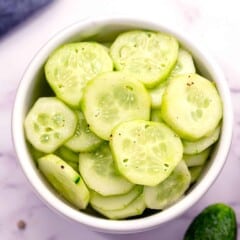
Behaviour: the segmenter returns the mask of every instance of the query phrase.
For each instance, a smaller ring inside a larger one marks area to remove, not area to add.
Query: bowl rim
[[[224,166],[230,148],[233,128],[233,113],[229,88],[221,70],[205,49],[194,41],[188,37],[184,37],[184,33],[164,24],[141,17],[119,16],[101,16],[93,18],[93,17],[78,21],[62,30],[52,37],[37,53],[28,66],[22,78],[18,87],[12,114],[12,137],[16,153],[21,167],[30,184],[41,200],[57,213],[67,218],[88,226],[98,231],[116,233],[130,233],[144,231],[151,229],[169,221],[179,216],[197,202],[207,191],[214,182]],[[24,103],[30,83],[38,68],[42,60],[48,56],[50,52],[58,46],[60,42],[77,32],[92,26],[103,26],[109,24],[121,24],[126,26],[130,25],[139,28],[142,26],[147,29],[165,32],[176,36],[178,40],[188,46],[200,59],[206,63],[206,67],[217,84],[219,92],[223,101],[223,115],[224,115],[221,134],[221,138],[219,142],[218,152],[212,164],[202,180],[197,185],[192,191],[179,201],[170,207],[161,212],[143,218],[127,220],[113,220],[103,219],[88,215],[69,206],[53,194],[40,179],[37,174],[35,169],[31,166],[30,161],[33,161],[27,151],[24,135],[22,110],[24,107]]]

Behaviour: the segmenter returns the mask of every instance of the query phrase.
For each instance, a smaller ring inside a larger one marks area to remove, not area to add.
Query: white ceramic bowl
[[[27,178],[40,198],[51,208],[62,215],[79,223],[84,224],[98,231],[116,233],[128,233],[148,230],[177,217],[198,201],[214,182],[221,170],[227,157],[231,142],[233,123],[233,115],[229,89],[222,72],[206,51],[201,48],[187,38],[185,34],[164,26],[160,23],[131,17],[105,17],[81,21],[76,23],[60,32],[44,45],[39,51],[29,65],[23,77],[17,93],[13,114],[12,123],[12,131],[14,143],[19,161]],[[181,200],[163,211],[152,215],[131,220],[125,220],[117,221],[104,219],[96,216],[79,211],[58,196],[47,183],[37,169],[28,149],[24,135],[23,122],[27,112],[34,101],[41,95],[48,95],[43,92],[44,88],[43,83],[43,66],[50,53],[60,45],[68,42],[85,39],[91,37],[97,40],[112,41],[117,33],[130,29],[147,29],[165,32],[176,36],[182,46],[189,50],[193,55],[197,68],[201,74],[215,82],[223,102],[223,121],[221,137],[204,172],[198,181]]]

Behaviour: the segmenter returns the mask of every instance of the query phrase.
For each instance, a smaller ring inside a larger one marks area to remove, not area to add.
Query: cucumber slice
[[[197,154],[188,155],[186,154],[183,155],[183,158],[189,168],[190,167],[199,166],[204,164],[208,158],[211,151],[211,148],[207,148],[207,149]]]
[[[61,146],[61,147],[56,150],[58,151],[55,151],[55,154],[63,160],[69,165],[77,172],[79,172],[79,165],[78,167],[79,161],[79,154],[78,154],[63,146]]]
[[[63,146],[59,148],[58,148],[56,152],[55,150],[55,154],[59,157],[65,162],[69,165],[77,172],[79,172],[78,161],[79,163],[79,156],[78,154]]]
[[[26,138],[36,149],[45,153],[49,153],[53,152],[69,138],[74,134],[76,127],[77,123],[77,119],[75,113],[70,109],[61,101],[54,97],[43,97],[38,99],[30,110],[27,115],[24,123]]]
[[[144,83],[145,86],[149,87],[153,87],[162,81],[167,77],[174,66],[176,62],[178,54],[178,43],[176,39],[172,36],[163,33],[137,30],[138,31],[131,31],[120,34],[113,43],[110,49],[110,53],[112,57],[114,63],[117,70],[124,71],[135,75],[137,79]]]
[[[191,176],[191,184],[197,181],[197,180],[200,176],[203,170],[204,166],[203,164],[202,166],[190,167],[189,169]]]
[[[161,111],[156,109],[153,109],[151,112],[151,121],[158,122],[163,122],[163,120],[161,116]]]
[[[134,185],[128,181],[122,176],[118,172],[114,165],[112,155],[108,143],[103,143],[95,152],[89,153],[84,153],[80,154],[79,161],[79,170],[87,185],[90,188],[96,192],[104,196],[116,195],[120,194],[124,194],[128,192],[132,189]]]
[[[75,108],[79,108],[83,93],[83,91],[88,81],[98,75],[99,73],[111,71],[113,68],[113,64],[111,59],[107,51],[105,46],[94,42],[82,42],[80,43],[73,43],[67,44],[61,47],[51,54],[45,66],[45,72],[46,78],[51,87],[57,96],[69,105]]]
[[[83,180],[79,174],[70,166],[64,161],[60,158],[53,154],[50,154],[43,157],[38,160],[38,165],[40,170],[50,183],[58,192],[61,195],[67,200],[75,206],[80,209],[85,209],[89,201],[89,192]]]
[[[180,48],[178,54],[177,62],[175,66],[171,72],[168,78],[168,80],[169,80],[179,75],[186,74],[196,73],[196,70],[194,64],[193,59],[190,53],[184,49],[182,48]]]
[[[91,194],[90,201],[91,205],[97,208],[108,211],[122,209],[126,207],[140,195],[143,191],[143,186],[137,185],[139,186],[136,186],[126,194],[111,196],[105,197],[97,193],[92,191]]]
[[[68,162],[72,162],[77,163],[79,162],[79,154],[76,153],[67,148],[67,147],[62,146],[54,153],[57,155],[61,158]]]
[[[212,82],[196,74],[190,74],[186,75],[181,75],[172,79],[167,86],[162,101],[161,112],[164,120],[177,134],[184,139],[191,141],[197,140],[211,133],[218,125],[222,117],[222,105],[220,97],[218,94],[217,90]]]
[[[185,50],[181,48],[180,47],[178,55],[177,62],[166,81],[163,82],[157,85],[155,88],[149,89],[150,97],[151,95],[152,108],[160,108],[161,106],[162,101],[162,97],[164,93],[167,83],[168,85],[169,80],[175,77],[176,76],[183,74],[195,73],[196,72],[194,64],[193,59],[190,53]]]
[[[82,105],[83,112],[91,130],[97,135],[105,140],[109,140],[112,129],[119,123],[130,120],[139,119],[148,120],[150,116],[150,98],[148,93],[142,84],[136,80],[131,75],[121,72],[111,72],[102,74],[91,81],[86,88],[83,100],[83,107]]]
[[[93,205],[92,206],[94,209],[106,217],[110,219],[123,219],[128,218],[134,216],[141,215],[145,209],[146,207],[143,196],[143,194],[142,194],[138,197],[132,202],[129,205],[122,209],[114,210],[104,210]]]
[[[133,183],[143,185],[154,186],[165,180],[170,174],[182,158],[183,150],[182,144],[180,139],[168,126],[163,123],[152,122],[141,120],[134,120],[136,121],[131,121],[120,124],[113,130],[111,139],[110,140],[110,144],[116,164],[121,174]]]
[[[200,153],[209,147],[216,142],[219,138],[221,128],[219,125],[211,134],[198,140],[199,141],[194,141],[194,142],[183,140],[184,152],[186,154],[196,154]]]
[[[190,186],[191,176],[187,167],[187,166],[184,161],[181,161],[176,167],[168,178],[156,186],[154,187],[145,186],[144,189],[144,196],[145,202],[148,208],[155,209],[163,209],[170,205],[171,205],[177,201],[185,192],[189,187]]]
[[[155,87],[156,88],[149,89],[149,93],[151,98],[151,104],[152,108],[157,109],[161,107],[162,100],[162,96],[163,96],[165,90],[168,83],[168,81],[163,81],[165,82],[162,82]]]
[[[70,166],[78,173],[79,173],[79,164],[75,162],[67,161],[63,159],[66,163]]]
[[[76,152],[85,152],[92,151],[98,147],[102,142],[102,139],[101,139],[97,136],[90,130],[88,125],[82,112],[78,111],[76,111],[78,118],[78,122],[74,136],[68,140],[65,144],[65,146]]]

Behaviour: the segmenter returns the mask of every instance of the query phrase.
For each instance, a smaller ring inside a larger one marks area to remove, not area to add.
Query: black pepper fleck
[[[26,222],[22,220],[19,220],[17,224],[18,228],[18,229],[23,230],[26,228]]]

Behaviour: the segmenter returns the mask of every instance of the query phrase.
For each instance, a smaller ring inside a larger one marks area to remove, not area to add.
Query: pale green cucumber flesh
[[[127,206],[125,208],[116,210],[105,210],[95,207],[97,206],[92,206],[96,211],[100,213],[106,217],[110,219],[123,219],[135,216],[141,215],[145,209],[146,207],[143,196],[143,194],[142,194],[138,197]]]
[[[91,153],[81,153],[79,157],[79,171],[87,185],[91,189],[100,194],[104,196],[109,196],[113,195],[124,194],[131,190],[134,185],[122,176],[117,170],[114,164],[111,152],[107,142],[100,146],[97,150]]]
[[[188,167],[192,167],[204,165],[210,154],[211,150],[211,148],[210,147],[205,150],[199,153],[195,154],[190,154],[192,155],[185,154],[183,155],[183,159],[186,163]]]
[[[90,201],[91,205],[101,209],[109,211],[110,210],[117,210],[122,209],[126,207],[140,195],[143,191],[143,186],[138,185],[134,187],[130,191],[125,194],[110,196],[106,197],[99,194],[93,191],[91,192],[90,196]]]
[[[79,172],[79,164],[75,162],[68,161],[64,160],[67,164],[73,168],[78,174]]]
[[[203,137],[196,141],[191,141],[183,140],[184,154],[196,154],[200,153],[212,145],[219,139],[221,128],[219,125],[218,127],[213,130],[208,136]]]
[[[57,191],[62,196],[76,207],[80,209],[85,209],[89,201],[89,192],[83,180],[79,174],[70,166],[64,161],[60,158],[52,154],[50,154],[45,156],[38,159],[38,166],[40,170],[50,183]]]
[[[130,181],[136,184],[152,186],[156,185],[168,177],[172,171],[180,161],[182,159],[183,149],[182,144],[180,139],[166,124],[141,120],[134,120],[136,121],[131,121],[120,124],[113,130],[111,139],[110,140],[110,144],[116,165],[121,174],[127,178]]]
[[[174,66],[176,62],[178,54],[178,43],[176,39],[172,36],[162,33],[153,32],[147,31],[131,31],[120,34],[113,43],[110,49],[110,53],[116,68],[121,71],[127,72],[135,75],[145,86],[149,87],[153,87],[165,79],[168,75]]]
[[[163,96],[161,110],[162,116],[165,122],[182,138],[191,141],[195,141],[211,133],[218,125],[222,117],[222,103],[216,88],[212,82],[196,74],[189,74],[185,75],[180,75],[172,79],[167,86]]]
[[[85,118],[82,112],[78,111],[76,111],[76,113],[78,117],[78,122],[74,136],[68,140],[65,144],[65,146],[69,148],[73,151],[78,152],[87,152],[95,150],[103,141],[102,139],[101,139],[92,132],[89,128],[89,126],[85,119]]]
[[[64,160],[69,162],[73,162],[78,163],[79,161],[79,154],[74,152],[68,148],[64,146],[62,146],[56,150],[55,154],[57,155]]]
[[[181,48],[180,47],[178,54],[178,56],[176,64],[171,72],[167,78],[164,82],[162,82],[153,88],[149,89],[150,97],[151,95],[151,100],[152,108],[157,108],[158,110],[161,106],[162,101],[162,97],[164,93],[167,83],[168,85],[169,80],[175,77],[176,76],[183,74],[187,74],[194,73],[196,72],[194,64],[193,59],[190,53],[185,50]]]
[[[159,109],[161,106],[162,101],[162,97],[164,93],[167,83],[167,81],[164,81],[159,84],[154,88],[152,88],[148,90],[151,97],[151,104],[152,108],[157,109]]]
[[[201,166],[190,167],[189,169],[191,176],[191,184],[197,181],[197,180],[200,176],[203,170],[204,166],[205,165],[201,165]]]
[[[83,112],[91,130],[97,135],[105,140],[109,140],[113,128],[120,123],[129,120],[139,119],[148,120],[150,116],[150,98],[148,92],[140,82],[134,79],[131,75],[120,72],[111,72],[102,74],[91,81],[86,88],[83,100],[83,107],[82,105]]]
[[[187,167],[184,161],[181,161],[176,167],[173,171],[168,178],[167,178],[162,182],[156,186],[152,187],[146,186],[144,188],[144,196],[145,202],[148,208],[153,209],[163,209],[174,203],[182,197],[185,192],[189,187],[190,186],[191,176]]]
[[[190,53],[184,49],[182,48],[180,48],[178,54],[178,56],[176,64],[170,74],[167,80],[169,81],[171,79],[176,76],[184,74],[189,74],[196,73],[196,70],[194,64],[193,59]]]
[[[46,78],[49,84],[57,96],[69,105],[75,108],[79,108],[81,101],[84,89],[88,81],[89,81],[100,73],[105,72],[111,71],[113,68],[113,64],[111,59],[107,51],[105,46],[94,42],[82,42],[78,43],[73,43],[67,44],[61,47],[51,54],[45,66],[45,72]]]
[[[55,151],[59,147],[68,139],[74,134],[77,123],[77,119],[75,113],[66,105],[55,97],[43,97],[38,99],[28,113],[25,119],[24,125],[26,137],[29,142],[38,150],[46,153],[50,153]]]

